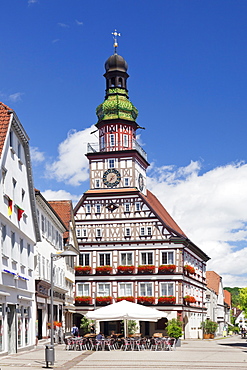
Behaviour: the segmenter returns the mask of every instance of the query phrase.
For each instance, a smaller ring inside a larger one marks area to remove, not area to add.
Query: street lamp
[[[58,260],[62,257],[75,257],[80,254],[78,250],[78,252],[76,251],[66,250],[62,252],[55,254],[51,253],[51,275],[50,286],[51,284],[50,291],[51,297],[50,301],[51,305],[51,331],[50,342],[50,346],[46,346],[46,351],[45,355],[47,364],[47,368],[50,361],[51,365],[54,365],[55,358],[54,343],[54,316],[53,295],[54,286],[53,271],[53,266],[54,260]]]

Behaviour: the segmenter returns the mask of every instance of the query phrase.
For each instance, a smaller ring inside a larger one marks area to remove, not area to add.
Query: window
[[[169,252],[169,251],[165,252],[162,252],[162,259],[161,264],[174,264],[174,252],[172,251]]]
[[[23,239],[20,239],[20,258],[22,262],[23,257],[24,243]]]
[[[151,252],[141,252],[141,264],[144,265],[149,264],[153,264],[153,253]]]
[[[97,228],[99,229],[96,229],[96,238],[98,238],[102,237],[102,234],[101,229]]]
[[[7,235],[7,229],[6,225],[2,224],[1,225],[1,241],[2,253],[5,255],[7,255],[8,250],[7,249],[6,237]]]
[[[82,237],[87,237],[87,229],[82,229],[81,232]]]
[[[29,244],[27,244],[27,250],[28,256],[30,256],[31,250],[31,245]]]
[[[103,137],[102,135],[100,139],[101,145],[101,149],[104,149],[105,147],[105,139],[104,134]]]
[[[95,179],[95,188],[100,188],[100,180],[99,179]]]
[[[109,159],[108,162],[108,167],[111,168],[115,168],[115,159]]]
[[[115,146],[115,135],[114,134],[110,134],[110,146]]]
[[[148,226],[146,232],[147,235],[150,236],[152,235],[152,227],[150,226]]]
[[[136,211],[140,211],[141,210],[140,203],[141,202],[136,202],[135,205],[135,209]]]
[[[81,237],[81,229],[76,229],[76,235],[77,237]]]
[[[127,187],[128,187],[130,182],[129,183],[129,178],[124,178],[124,186]]]
[[[111,265],[111,257],[110,253],[99,253],[99,264],[100,266],[104,266],[108,265],[107,266]]]
[[[96,204],[95,207],[95,212],[97,213],[101,213],[101,205],[100,204]]]
[[[170,295],[174,296],[174,283],[164,282],[162,284],[161,282],[160,288],[160,292],[161,296],[170,296]]]
[[[130,212],[130,203],[125,203],[124,206],[124,211],[126,212]]]
[[[18,141],[17,154],[19,159],[21,160],[21,145]]]
[[[145,236],[145,227],[140,227],[140,236]]]
[[[47,221],[48,231],[48,237],[50,240],[51,234],[51,225],[49,220]]]
[[[84,266],[89,266],[90,264],[90,254],[88,253],[81,253],[79,256],[79,265]]]
[[[124,134],[123,137],[123,145],[124,147],[128,147],[128,135]]]
[[[2,167],[2,184],[4,185],[7,172],[7,169]]]
[[[118,292],[118,294],[120,297],[125,296],[123,297],[132,296],[132,283],[119,283]]]
[[[98,283],[97,296],[110,296],[110,284],[108,283]]]
[[[13,250],[15,246],[15,233],[11,231],[11,244]]]
[[[90,288],[89,283],[78,283],[77,285],[76,283],[77,291],[77,296],[90,296]]]
[[[92,205],[88,204],[86,206],[86,213],[91,213],[91,206]]]
[[[151,283],[140,283],[139,288],[140,297],[141,296],[153,296],[153,284]]]
[[[13,131],[10,131],[9,139],[10,141],[10,147],[13,147]]]
[[[125,230],[125,235],[126,237],[130,237],[131,235],[131,228],[130,227],[126,227]]]
[[[43,234],[44,234],[46,230],[45,229],[45,223],[46,225],[45,220],[45,219],[44,215],[41,215],[41,229]]]
[[[120,261],[121,265],[133,265],[133,254],[128,252],[124,253],[125,252],[121,253],[121,256]]]

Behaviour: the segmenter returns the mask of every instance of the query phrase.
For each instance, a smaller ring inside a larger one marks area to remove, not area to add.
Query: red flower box
[[[155,298],[151,296],[140,296],[138,297],[137,298],[137,303],[140,304],[147,305],[151,305],[155,303]]]
[[[76,275],[87,275],[92,273],[92,269],[91,266],[76,266],[74,267]]]
[[[112,273],[112,266],[106,265],[104,266],[100,266],[96,267],[96,273],[98,274],[107,275]]]
[[[133,274],[135,270],[135,269],[134,265],[119,265],[117,269],[118,269],[118,273],[125,274]]]
[[[169,265],[160,265],[158,271],[163,274],[172,273],[176,270],[176,265],[172,264],[167,264]]]
[[[133,296],[127,296],[125,297],[117,297],[116,301],[119,302],[123,300],[130,301],[128,302],[133,302],[133,304],[135,300]]]
[[[75,299],[75,304],[78,305],[88,305],[92,303],[92,298],[89,296],[76,296]]]
[[[110,296],[104,296],[100,297],[96,297],[96,303],[99,305],[107,305],[112,303],[112,297]]]
[[[192,303],[196,303],[196,299],[192,296],[186,295],[184,298],[185,303],[191,304]]]
[[[175,296],[162,296],[158,298],[158,303],[161,304],[174,304],[176,303],[176,299]]]
[[[186,272],[190,274],[195,274],[195,270],[194,267],[193,267],[189,265],[185,265],[184,268],[184,272]]]
[[[138,268],[138,273],[145,274],[153,274],[155,270],[155,266],[153,265],[139,265]]]

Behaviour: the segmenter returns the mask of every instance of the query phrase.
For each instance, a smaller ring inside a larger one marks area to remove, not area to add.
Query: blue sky
[[[113,41],[111,33],[116,28],[121,33],[118,52],[128,61],[130,77],[128,83],[130,99],[139,110],[138,123],[147,129],[140,131],[140,141],[148,155],[151,167],[148,173],[149,187],[160,199],[191,240],[212,257],[208,267],[222,275],[225,285],[246,286],[247,231],[246,192],[247,181],[246,148],[247,126],[247,72],[247,2],[236,0],[193,0],[124,0],[91,0],[2,0],[0,19],[0,100],[15,110],[30,138],[33,156],[33,169],[35,186],[49,198],[71,198],[75,201],[89,188],[87,161],[84,156],[87,142],[94,142],[98,139],[90,133],[96,121],[95,108],[103,101],[105,92],[104,63],[113,52]]]

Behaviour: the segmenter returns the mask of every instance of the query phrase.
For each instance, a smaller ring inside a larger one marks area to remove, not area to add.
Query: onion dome
[[[106,72],[114,71],[118,70],[117,71],[127,72],[128,66],[128,65],[124,58],[121,56],[115,53],[115,54],[109,57],[105,63],[105,68]]]

